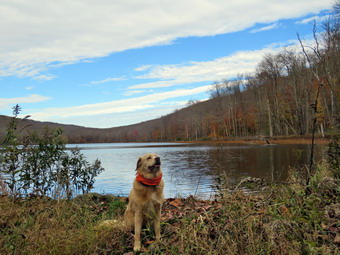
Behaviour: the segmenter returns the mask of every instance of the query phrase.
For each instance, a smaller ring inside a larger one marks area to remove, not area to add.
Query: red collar
[[[137,181],[145,185],[150,186],[154,186],[158,185],[161,181],[162,177],[162,173],[161,172],[160,176],[154,178],[148,179],[144,178],[141,174],[137,173],[136,176],[136,181]]]

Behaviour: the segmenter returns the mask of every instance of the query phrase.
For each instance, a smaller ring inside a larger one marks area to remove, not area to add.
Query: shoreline
[[[236,138],[225,140],[226,139],[210,140],[199,141],[201,140],[193,141],[176,141],[173,143],[182,143],[203,144],[249,144],[249,145],[253,144],[257,145],[266,144],[273,144],[271,145],[280,144],[311,144],[313,140],[309,137],[273,137],[271,138],[261,138],[263,139],[257,138]],[[319,138],[315,138],[314,143],[315,144],[327,145],[330,141],[332,139],[326,138],[321,138],[317,137]]]

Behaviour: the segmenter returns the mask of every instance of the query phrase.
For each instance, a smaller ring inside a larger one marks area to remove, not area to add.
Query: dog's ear
[[[142,158],[140,157],[137,162],[136,170],[137,172],[137,169],[141,166]]]

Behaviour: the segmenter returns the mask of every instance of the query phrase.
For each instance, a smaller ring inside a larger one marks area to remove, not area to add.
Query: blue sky
[[[117,0],[113,1],[69,0],[0,0],[0,32],[2,36],[0,43],[0,114],[11,115],[11,108],[16,104],[21,104],[23,116],[28,114],[35,120],[102,128],[128,125],[156,118],[165,115],[185,106],[188,100],[206,100],[209,96],[209,88],[214,81],[233,78],[240,73],[252,73],[265,54],[276,53],[285,47],[294,50],[298,50],[297,32],[308,42],[311,38],[313,20],[321,21],[329,12],[333,2],[317,0],[209,0],[143,0]]]

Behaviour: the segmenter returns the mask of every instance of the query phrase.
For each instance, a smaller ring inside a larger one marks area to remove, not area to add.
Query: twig
[[[201,172],[198,183],[196,189],[194,196],[196,196],[200,182],[203,172]]]
[[[317,120],[318,106],[318,102],[320,91],[320,87],[324,86],[318,74],[318,71],[317,66],[313,65],[311,60],[307,52],[306,51],[301,39],[298,33],[297,34],[297,35],[300,45],[309,65],[310,68],[312,72],[318,83],[316,97],[314,103],[312,105],[314,116],[312,130],[311,152],[311,155],[306,184],[309,185],[310,178],[313,172],[314,158],[314,153],[315,135]],[[319,45],[318,41],[316,37],[315,28],[315,24],[314,26],[313,34],[317,45],[317,48],[312,50],[317,51],[319,51]]]

